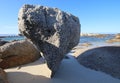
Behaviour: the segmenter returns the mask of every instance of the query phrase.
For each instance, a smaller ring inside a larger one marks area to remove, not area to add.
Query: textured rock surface
[[[19,13],[18,18],[18,23],[20,32],[23,34],[34,43],[43,54],[47,62],[48,67],[52,70],[52,73],[51,78],[57,70],[59,66],[61,61],[66,53],[68,53],[72,48],[78,44],[80,36],[80,28],[79,19],[76,17],[68,13],[62,11],[56,8],[51,8],[43,6],[41,6],[25,5],[20,9]]]
[[[89,50],[78,56],[77,59],[79,63],[87,67],[98,71],[102,71],[115,77],[120,79],[120,47],[109,46],[107,47],[102,47]]]
[[[6,41],[0,40],[0,46],[4,45],[5,44],[9,42],[7,41]]]
[[[5,72],[0,68],[0,83],[8,83],[7,77]]]
[[[118,39],[120,39],[120,33],[116,34],[115,38]]]
[[[7,68],[17,66],[24,64],[29,63],[33,61],[34,61],[40,57],[40,53],[39,52],[30,41],[26,40],[22,40],[20,41],[16,41],[9,43],[6,44],[0,47],[0,59],[1,57],[0,61],[2,58],[2,61],[0,63],[0,67],[3,68]]]

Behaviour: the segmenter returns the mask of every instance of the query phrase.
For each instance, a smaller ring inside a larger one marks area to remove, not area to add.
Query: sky
[[[81,32],[84,33],[120,33],[120,0],[0,0],[0,34],[17,34],[19,33],[18,26],[18,13],[20,8],[25,4],[41,5],[51,7],[58,8],[66,12],[68,12],[78,17],[80,21],[81,27]]]

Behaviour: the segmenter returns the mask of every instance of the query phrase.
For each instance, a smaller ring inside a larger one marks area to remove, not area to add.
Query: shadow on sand
[[[9,83],[120,83],[120,80],[112,78],[112,77],[103,73],[92,70],[89,69],[84,67],[81,65],[79,65],[79,64],[75,58],[71,56],[69,56],[69,59],[64,59],[61,64],[59,69],[56,73],[54,77],[52,79],[48,77],[45,75],[40,74],[40,72],[35,74],[31,74],[31,71],[25,72],[20,70],[16,71],[11,71],[7,72],[8,76]],[[43,71],[41,70],[39,71],[41,71],[48,72],[44,69]],[[36,70],[34,67],[34,72],[36,72]]]
[[[26,72],[7,72],[8,76],[8,79],[10,83],[51,83],[50,80],[51,79],[44,76],[38,75],[33,75]]]

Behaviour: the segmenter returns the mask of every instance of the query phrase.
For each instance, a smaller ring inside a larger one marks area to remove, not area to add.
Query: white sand
[[[81,44],[77,45],[75,48],[74,47],[72,51],[71,49],[71,53],[68,54],[70,54],[76,57],[77,57],[84,52],[90,49],[101,47],[106,46],[120,46],[120,43],[103,43],[99,44],[95,43],[97,44],[93,44],[89,46],[84,45],[86,46],[83,45],[83,47]],[[83,44],[84,44],[84,43],[83,42]]]
[[[8,75],[8,79],[10,83],[120,83],[120,80],[112,77],[108,75],[101,72],[96,71],[86,68],[79,64],[73,56],[68,56],[71,58],[69,59],[65,59],[63,60],[59,69],[54,78],[49,78],[50,72],[50,71],[47,67],[45,63],[44,65],[40,59],[34,62],[23,66],[19,69],[18,68],[18,67],[4,70],[6,71]]]

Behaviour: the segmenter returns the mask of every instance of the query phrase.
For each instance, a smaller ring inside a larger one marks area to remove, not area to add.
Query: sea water
[[[80,38],[80,42],[79,45],[85,43],[92,44],[90,45],[94,47],[105,46],[116,46],[114,45],[119,46],[120,46],[120,42],[118,42],[108,43],[107,40],[114,39],[115,38],[115,34],[110,34],[104,37],[95,37],[87,36],[83,36]]]
[[[6,41],[11,41],[18,40],[22,40],[26,38],[22,36],[6,36],[8,37],[0,38],[0,39]]]
[[[80,44],[85,43],[89,43],[93,45],[107,44],[107,42],[106,41],[114,38],[115,36],[115,34],[110,34],[104,37],[99,38],[101,37],[95,37],[85,36],[81,36],[80,39]],[[25,38],[24,36],[6,36],[8,37],[0,38],[1,39],[7,41],[20,40],[26,39]],[[116,42],[112,44],[116,44],[120,45],[120,42]]]

